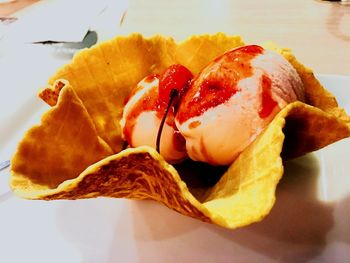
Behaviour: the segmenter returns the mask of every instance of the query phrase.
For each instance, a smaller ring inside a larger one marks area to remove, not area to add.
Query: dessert
[[[194,80],[188,91],[182,99],[176,118],[177,127],[185,138],[187,151],[191,159],[198,161],[207,162],[214,165],[227,165],[233,162],[237,157],[263,130],[271,121],[278,112],[288,104],[297,100],[304,101],[304,93],[302,81],[293,66],[284,58],[275,52],[266,50],[256,45],[250,45],[231,50],[218,57],[207,65]]]
[[[19,143],[11,162],[11,187],[14,193],[22,198],[48,200],[105,197],[140,199],[153,199],[184,215],[232,229],[260,221],[269,213],[275,202],[277,185],[283,174],[283,158],[300,156],[350,136],[350,117],[338,106],[335,97],[321,85],[310,70],[297,61],[289,50],[272,47],[268,48],[278,52],[295,68],[304,86],[305,102],[298,101],[288,104],[278,113],[264,130],[235,160],[212,185],[195,185],[175,166],[170,165],[153,147],[143,146],[121,150],[123,141],[120,124],[125,101],[139,81],[150,74],[160,74],[172,64],[182,64],[196,75],[213,59],[229,50],[245,45],[239,37],[220,34],[194,36],[183,42],[177,43],[172,39],[159,36],[148,38],[135,34],[125,37],[118,37],[85,50],[76,55],[72,61],[57,71],[48,81],[49,87],[39,94],[41,98],[53,107],[43,114],[41,121],[27,132]],[[196,178],[202,178],[199,174]]]
[[[135,147],[147,145],[158,149],[161,155],[170,163],[176,163],[183,160],[187,157],[185,146],[185,141],[175,125],[175,112],[177,108],[177,101],[170,101],[171,97],[171,90],[173,89],[180,93],[186,88],[192,78],[192,74],[185,67],[175,64],[171,66],[160,76],[155,74],[147,76],[139,83],[136,86],[128,99],[123,111],[123,116],[120,123],[123,137],[128,143],[130,147]],[[164,125],[161,125],[164,117]],[[159,139],[159,145],[157,145],[157,139]],[[178,93],[177,97],[181,96]]]
[[[185,67],[174,64],[160,77],[156,75],[151,75],[142,80],[131,94],[129,101],[125,106],[121,124],[124,137],[131,147],[146,145],[156,148],[157,135],[162,134],[160,153],[169,163],[176,163],[184,159],[188,155],[192,160],[204,162],[214,165],[230,165],[237,157],[266,127],[280,110],[290,103],[298,100],[304,102],[304,90],[302,82],[298,74],[291,64],[279,54],[256,45],[249,45],[230,50],[211,61],[189,84],[193,76]],[[171,106],[166,118],[164,128],[160,125],[170,99],[170,89],[183,90],[179,96],[178,107]],[[178,83],[166,80],[165,74],[168,78],[175,79],[174,69],[178,69],[177,75]]]

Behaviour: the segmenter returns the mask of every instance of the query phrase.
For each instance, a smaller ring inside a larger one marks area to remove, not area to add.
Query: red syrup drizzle
[[[241,79],[248,78],[254,73],[251,64],[251,60],[263,52],[263,48],[256,45],[250,45],[231,50],[216,58],[213,62],[209,63],[193,81],[187,92],[183,97],[177,114],[177,120],[182,123],[191,118],[199,115],[211,108],[221,104],[228,100],[238,91],[237,84]]]
[[[156,79],[158,78],[159,80],[160,76],[159,74],[151,74],[149,75],[146,77],[145,77],[143,81],[147,83],[151,83]]]
[[[272,98],[271,89],[271,80],[268,76],[264,75],[263,74],[261,82],[262,90],[262,96],[261,107],[259,110],[259,114],[260,118],[266,118],[272,113],[273,109],[277,106],[277,102]]]
[[[178,103],[183,94],[186,92],[189,85],[193,77],[192,73],[185,67],[179,64],[174,64],[169,67],[165,70],[161,76],[159,83],[159,105],[161,108],[165,107],[162,119],[158,132],[156,142],[156,148],[159,153],[160,151],[160,142],[162,133],[163,125],[166,120],[168,121],[168,115],[171,119],[171,123],[167,123],[173,127],[173,142],[174,148],[178,151],[185,151],[185,147],[186,143],[184,138],[178,130],[175,124],[175,114],[177,110]]]
[[[138,85],[132,89],[130,94],[126,97],[124,101],[124,105],[126,105],[129,100],[137,93],[142,89],[145,88],[141,85]],[[148,84],[153,82],[155,79],[159,79],[159,74],[151,74],[149,75],[143,79],[143,82],[148,83]]]
[[[170,106],[166,118],[166,123],[174,129],[173,143],[176,150],[183,151],[185,148],[185,141],[184,139],[177,129],[175,123],[175,115],[178,99],[185,91],[193,76],[191,72],[183,66],[175,64],[165,70],[161,75],[153,74],[146,77],[143,81],[147,83],[152,83],[156,78],[159,79],[159,86],[154,86],[142,96],[142,98],[136,102],[128,113],[126,120],[126,124],[124,127],[123,132],[125,140],[132,146],[132,132],[135,126],[137,118],[142,112],[149,111],[155,111],[159,119],[162,119],[168,106],[171,90],[176,89],[179,93],[177,97]],[[125,102],[126,102],[144,87],[140,85],[135,88]]]
[[[176,101],[174,101],[174,105],[176,105],[180,97],[184,94],[188,87],[193,77],[192,73],[185,67],[179,64],[173,64],[165,70],[162,74],[160,78],[159,85],[159,104],[164,104],[166,109],[168,105],[170,98],[171,91],[174,89],[178,91],[178,96]]]

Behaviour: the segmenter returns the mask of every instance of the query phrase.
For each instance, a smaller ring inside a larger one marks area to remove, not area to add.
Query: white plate
[[[198,221],[181,215],[153,201],[137,201],[103,198],[74,201],[30,201],[19,199],[8,192],[7,183],[8,171],[1,173],[0,202],[0,262],[157,262],[342,262],[347,262],[350,258],[350,140],[346,139],[319,151],[287,163],[285,174],[278,187],[277,201],[271,213],[261,222],[233,231]],[[16,96],[10,95],[11,103],[4,100],[0,104],[2,116],[0,130],[0,160],[7,159],[24,131],[38,120],[45,107],[33,98],[35,93],[32,89],[14,103]],[[334,76],[320,75],[319,77],[326,87],[336,95],[340,104],[350,112],[350,76]]]

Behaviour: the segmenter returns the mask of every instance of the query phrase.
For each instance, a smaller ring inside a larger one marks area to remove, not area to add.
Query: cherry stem
[[[172,89],[170,93],[170,98],[164,115],[161,121],[157,135],[156,144],[156,149],[159,154],[160,154],[160,143],[162,132],[166,118],[168,114],[170,108],[173,103],[174,99],[178,96],[178,90],[176,89]]]

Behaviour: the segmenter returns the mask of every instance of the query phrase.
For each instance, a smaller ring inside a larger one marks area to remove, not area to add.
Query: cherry
[[[159,82],[159,102],[166,105],[169,103],[171,91],[174,89],[178,92],[179,96],[181,96],[187,88],[190,82],[194,75],[185,67],[179,64],[174,64],[169,67],[161,74]]]
[[[165,107],[165,111],[158,130],[156,141],[156,150],[160,153],[160,141],[164,124],[168,114],[171,107],[175,105],[180,97],[181,97],[186,90],[190,82],[193,77],[192,73],[185,67],[179,64],[173,64],[164,71],[161,75],[159,80],[158,95],[158,102],[161,108]]]

